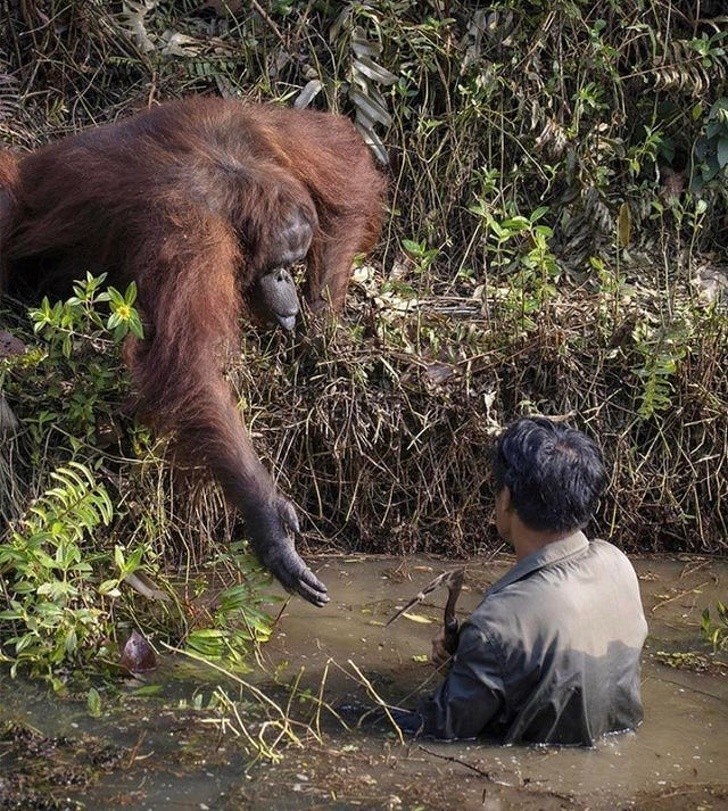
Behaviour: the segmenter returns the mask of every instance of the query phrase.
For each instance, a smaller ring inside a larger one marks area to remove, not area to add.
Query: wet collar
[[[552,542],[538,550],[531,553],[520,561],[499,580],[486,590],[486,596],[494,593],[546,566],[588,550],[589,543],[583,532],[578,531],[560,540]]]

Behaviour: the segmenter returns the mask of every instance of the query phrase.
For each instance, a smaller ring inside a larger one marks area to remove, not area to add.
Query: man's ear
[[[504,510],[508,512],[512,512],[513,508],[512,506],[511,493],[510,489],[506,484],[498,495],[501,500],[501,503]]]

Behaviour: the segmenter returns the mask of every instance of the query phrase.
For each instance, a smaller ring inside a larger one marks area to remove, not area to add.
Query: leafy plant
[[[49,474],[54,483],[30,508],[26,516],[11,530],[8,540],[0,546],[0,576],[9,607],[0,613],[0,627],[12,629],[3,646],[2,660],[11,663],[13,675],[21,665],[27,665],[33,673],[47,675],[56,686],[60,685],[53,670],[66,660],[78,662],[96,657],[106,633],[103,605],[97,586],[99,581],[98,570],[109,565],[109,556],[93,551],[88,542],[102,526],[108,526],[114,514],[111,498],[89,468],[75,461]]]
[[[501,219],[487,202],[479,200],[471,209],[473,213],[481,217],[488,242],[492,245],[491,265],[496,273],[505,271],[504,278],[506,284],[499,287],[496,294],[510,318],[515,318],[524,332],[533,329],[536,324],[534,317],[548,300],[553,298],[557,291],[556,286],[561,270],[549,245],[553,232],[551,228],[539,221],[548,213],[548,207],[539,207],[528,216],[514,214]]]
[[[95,277],[88,273],[85,280],[74,284],[72,298],[52,304],[45,297],[39,307],[30,311],[34,333],[45,341],[36,352],[31,353],[29,363],[35,366],[37,384],[43,396],[37,398],[39,404],[24,421],[38,444],[48,428],[67,434],[75,451],[85,443],[97,445],[103,432],[110,430],[116,420],[119,400],[125,396],[128,384],[126,374],[119,369],[118,344],[129,334],[139,338],[144,336],[139,314],[134,306],[137,293],[135,284],[131,283],[123,295],[113,288],[103,289],[105,274]],[[109,314],[101,314],[108,306]],[[28,391],[24,377],[24,393]]]
[[[35,488],[43,493],[0,535],[0,588],[9,606],[0,615],[0,659],[11,664],[13,675],[20,669],[48,678],[60,690],[63,673],[105,668],[114,654],[117,628],[142,627],[150,635],[176,643],[185,638],[188,648],[204,655],[229,658],[239,665],[254,644],[269,637],[272,622],[263,609],[269,578],[242,543],[227,554],[218,556],[217,563],[226,565],[230,575],[213,608],[189,611],[170,586],[145,589],[144,575],[164,581],[157,564],[164,561],[165,508],[159,509],[159,489],[170,482],[158,480],[151,489],[152,507],[145,507],[151,472],[163,477],[165,465],[155,456],[151,439],[144,430],[128,424],[125,434],[118,427],[118,401],[127,395],[127,380],[120,366],[119,343],[128,336],[143,337],[142,321],[135,307],[137,288],[131,284],[124,293],[102,287],[106,277],[89,275],[74,285],[72,297],[52,304],[46,299],[30,313],[33,330],[43,342],[24,356],[21,383],[16,392],[26,432],[22,442],[29,452]],[[204,591],[205,581],[193,572],[188,575],[192,591]],[[107,454],[109,430],[115,434],[114,457]],[[121,465],[117,454],[129,445],[131,452]],[[113,481],[118,490],[111,495],[107,484]]]
[[[114,289],[103,290],[104,276],[88,276],[74,285],[72,298],[51,305],[47,298],[29,314],[34,332],[43,342],[22,359],[22,385],[17,389],[32,467],[47,477],[44,491],[8,529],[0,541],[0,580],[9,607],[0,614],[0,628],[4,658],[16,673],[19,667],[50,679],[57,688],[62,684],[58,675],[61,669],[95,661],[107,640],[113,636],[108,614],[113,590],[109,576],[114,564],[104,527],[121,516],[116,515],[106,486],[96,477],[103,458],[100,447],[104,427],[113,425],[127,379],[119,370],[118,343],[128,334],[143,335],[139,316],[134,306],[137,291],[132,284],[123,295]],[[144,549],[140,546],[130,554],[138,562]]]
[[[714,621],[710,608],[706,608],[701,615],[701,633],[704,641],[712,646],[714,652],[728,649],[728,606],[718,600],[715,607],[716,617]]]
[[[228,557],[238,571],[245,574],[240,582],[226,588],[219,594],[212,611],[202,620],[207,627],[192,630],[185,640],[185,649],[209,658],[226,658],[239,666],[243,664],[244,659],[253,644],[268,641],[272,631],[272,618],[262,605],[276,601],[266,592],[271,580],[269,573],[262,568],[257,560],[247,549],[247,544],[238,542],[233,544]]]
[[[73,286],[74,295],[65,301],[57,301],[52,307],[48,298],[44,297],[39,308],[30,310],[31,320],[34,324],[34,333],[43,335],[54,348],[59,348],[65,358],[69,358],[73,352],[75,340],[103,339],[110,331],[114,342],[120,342],[129,332],[138,338],[143,338],[143,330],[139,314],[134,305],[137,295],[136,283],[132,281],[123,295],[112,287],[102,289],[107,273],[97,276],[87,273],[85,281],[76,282]],[[109,301],[111,313],[105,321],[99,310],[99,305]]]
[[[728,164],[728,98],[722,96],[712,106],[708,114],[705,131],[696,141],[694,150],[695,168],[692,180],[692,188],[696,191],[702,190],[707,184],[716,179],[721,175],[726,176]]]
[[[382,90],[396,83],[397,76],[378,62],[383,50],[378,29],[378,11],[372,3],[346,3],[329,33],[331,42],[349,49],[348,58],[344,57],[344,63],[348,62],[346,94],[354,108],[356,125],[382,163],[386,163],[388,158],[386,149],[377,130],[378,125],[386,129],[393,123],[388,102]]]
[[[437,248],[432,248],[428,249],[424,243],[420,243],[413,240],[405,239],[402,242],[403,249],[415,264],[415,272],[418,274],[426,273],[439,256],[440,252]]]
[[[673,388],[671,380],[677,371],[679,363],[686,357],[690,332],[689,322],[681,321],[666,325],[650,323],[654,320],[644,316],[636,325],[633,332],[636,348],[641,357],[641,362],[634,371],[643,383],[638,413],[642,419],[648,419],[658,412],[665,411],[671,407]]]

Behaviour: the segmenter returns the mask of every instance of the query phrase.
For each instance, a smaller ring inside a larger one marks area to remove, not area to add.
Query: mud
[[[332,603],[320,610],[293,599],[282,613],[274,640],[264,648],[262,664],[244,678],[265,688],[297,723],[294,741],[273,751],[279,762],[256,760],[242,729],[255,734],[265,729],[259,706],[238,701],[240,685],[212,669],[169,658],[155,678],[158,695],[138,695],[139,684],[126,685],[120,694],[102,693],[102,717],[92,718],[83,702],[61,700],[28,683],[0,678],[0,808],[292,809],[297,808],[487,809],[728,808],[728,663],[700,641],[700,619],[703,609],[727,598],[728,562],[691,557],[646,557],[636,560],[650,632],[643,660],[644,724],[637,733],[603,740],[596,749],[514,748],[421,741],[401,743],[387,723],[355,725],[361,709],[375,706],[374,694],[395,705],[411,705],[417,692],[433,688],[440,678],[423,659],[441,620],[446,592],[436,593],[405,617],[385,628],[387,618],[436,574],[458,562],[355,557],[321,559],[318,569],[333,594]],[[458,610],[463,617],[477,604],[481,592],[513,562],[508,557],[470,562]],[[237,708],[213,706],[218,682]],[[296,681],[294,696],[281,683]]]

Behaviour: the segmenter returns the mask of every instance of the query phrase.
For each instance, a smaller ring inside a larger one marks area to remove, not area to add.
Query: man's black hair
[[[497,493],[506,486],[510,489],[511,503],[522,522],[532,529],[545,532],[559,532],[579,529],[585,526],[592,516],[606,484],[606,478],[601,451],[594,441],[581,432],[545,418],[521,418],[510,425],[498,439],[493,468]]]

